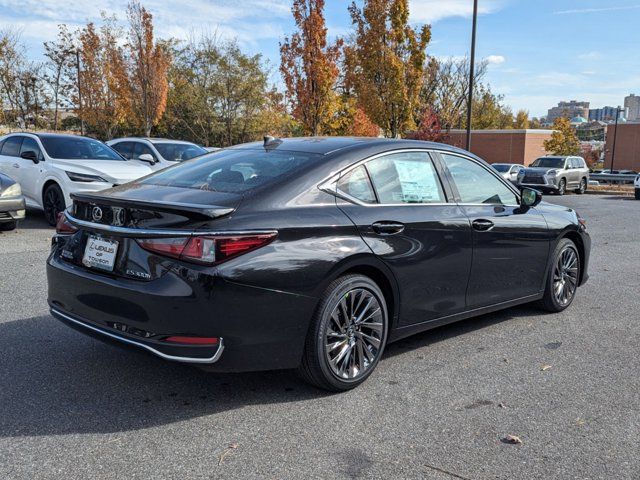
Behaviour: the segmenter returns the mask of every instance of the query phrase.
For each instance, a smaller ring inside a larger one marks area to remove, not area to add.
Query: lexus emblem
[[[113,219],[113,225],[116,226],[124,226],[125,220],[125,213],[124,208],[116,207],[112,207]]]
[[[100,207],[96,206],[92,208],[92,213],[91,213],[93,221],[98,222],[102,219],[103,215],[102,209]]]

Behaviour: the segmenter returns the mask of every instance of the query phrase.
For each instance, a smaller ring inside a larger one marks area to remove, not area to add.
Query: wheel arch
[[[579,280],[578,285],[582,285],[583,280],[584,276],[584,268],[582,268],[585,264],[585,255],[586,257],[585,247],[582,239],[579,233],[573,230],[568,230],[561,235],[558,239],[558,241],[564,238],[571,240],[576,246],[579,254],[580,262],[581,267],[579,273]]]
[[[397,281],[394,275],[387,265],[379,259],[373,255],[363,254],[359,254],[345,259],[338,263],[329,273],[317,290],[318,298],[331,282],[342,276],[349,274],[360,274],[369,277],[378,285],[384,296],[390,316],[390,330],[394,328],[398,323],[400,312],[400,295]]]

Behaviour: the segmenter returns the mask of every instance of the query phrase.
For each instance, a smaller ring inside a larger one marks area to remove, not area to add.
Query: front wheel
[[[17,228],[17,222],[15,221],[12,221],[8,222],[0,223],[0,231],[11,231]]]
[[[580,264],[580,257],[575,244],[569,239],[563,238],[559,242],[555,249],[550,268],[547,276],[544,295],[540,303],[541,307],[550,312],[560,312],[567,308],[573,301],[579,282],[581,265]]]
[[[640,188],[636,188],[635,191],[635,198],[636,200],[640,200]]]
[[[43,205],[45,216],[45,218],[50,225],[55,226],[57,222],[57,218],[59,213],[64,211],[66,207],[63,192],[57,184],[51,184],[45,190],[43,196]]]
[[[351,389],[365,381],[375,368],[384,350],[388,333],[388,313],[384,296],[376,283],[366,276],[350,274],[336,280],[329,285],[320,300],[318,308],[312,320],[307,337],[302,361],[299,372],[306,381],[322,389],[333,391],[343,391]]]
[[[565,194],[566,190],[566,181],[563,177],[558,184],[557,194],[561,196]]]

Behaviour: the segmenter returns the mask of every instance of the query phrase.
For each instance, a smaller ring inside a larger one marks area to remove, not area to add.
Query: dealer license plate
[[[85,266],[99,269],[107,271],[113,271],[116,256],[119,243],[117,241],[113,241],[94,236],[89,236],[87,240],[86,246],[82,262]]]

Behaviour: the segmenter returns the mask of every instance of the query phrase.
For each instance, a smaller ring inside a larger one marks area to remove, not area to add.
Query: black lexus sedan
[[[0,173],[0,231],[5,231],[14,230],[19,222],[25,218],[26,209],[25,200],[19,184],[7,175]]]
[[[386,344],[433,327],[532,301],[549,311],[560,312],[571,305],[578,287],[586,281],[590,242],[583,220],[571,209],[541,202],[540,193],[530,189],[517,190],[481,159],[465,151],[441,144],[415,141],[362,138],[303,138],[281,139],[266,137],[264,142],[246,144],[212,153],[110,190],[74,195],[72,207],[60,218],[48,263],[48,300],[53,316],[84,333],[146,350],[165,359],[194,364],[213,371],[239,371],[296,368],[306,380],[326,390],[347,390],[365,381],[379,362]]]

